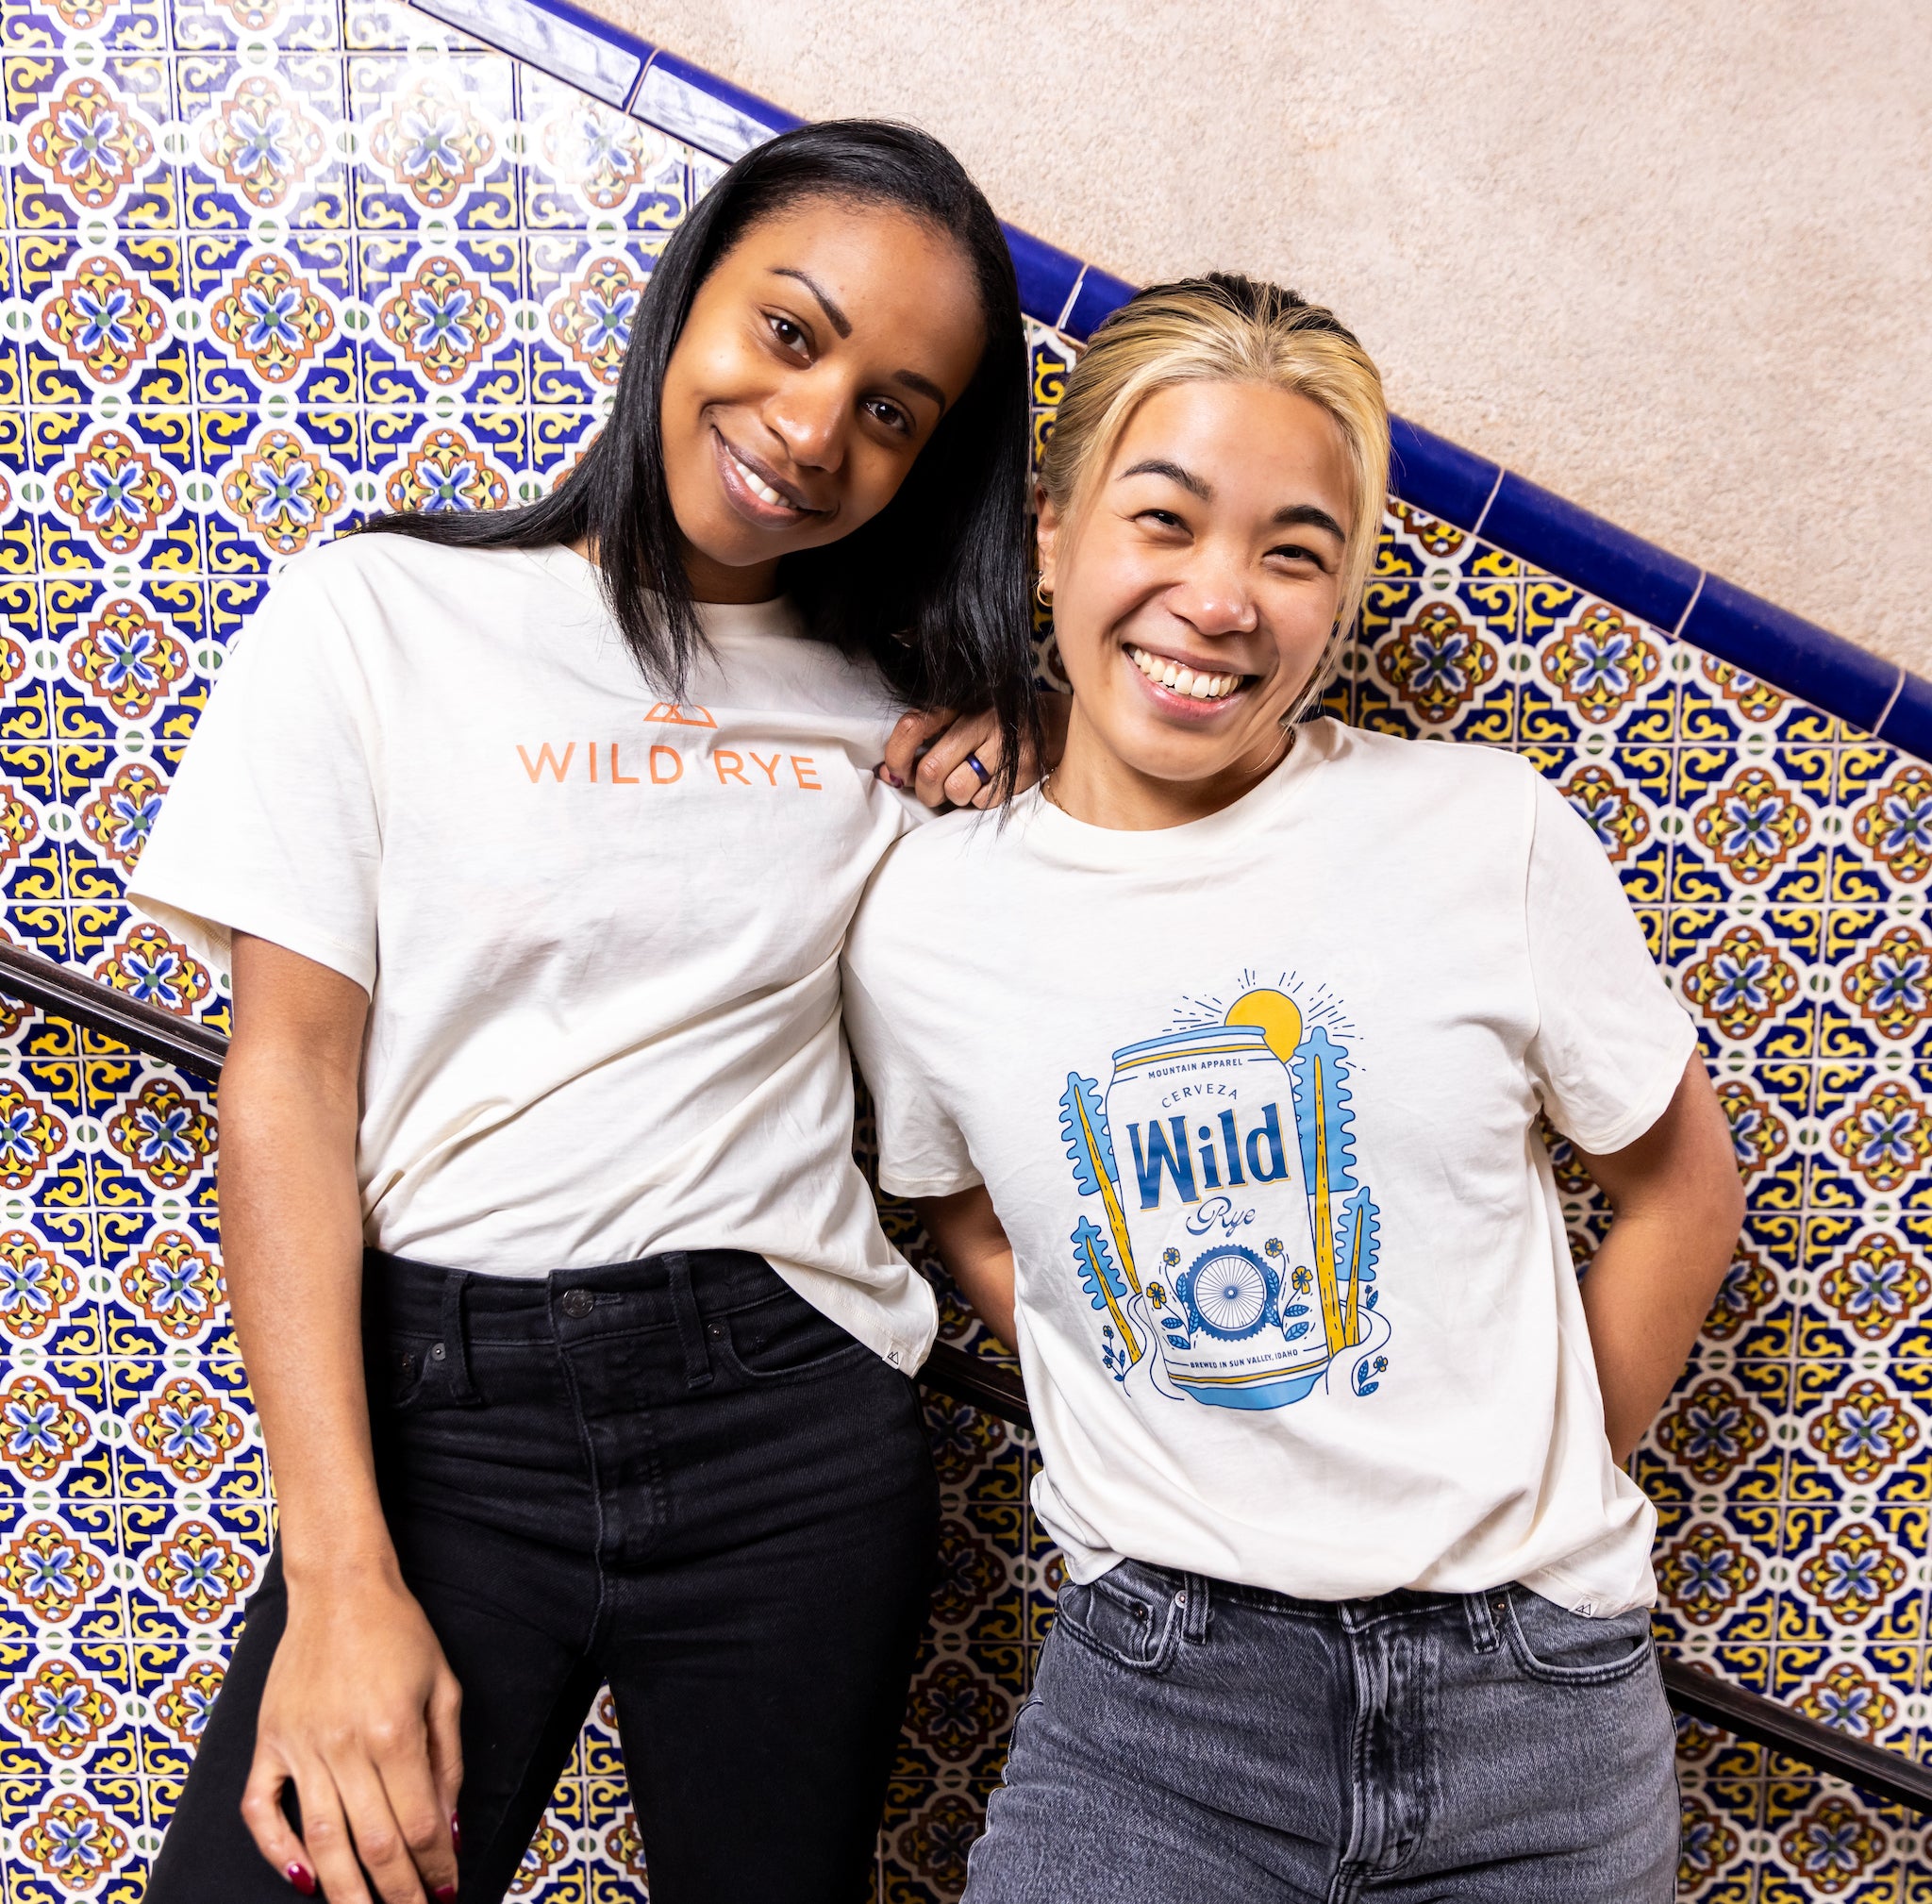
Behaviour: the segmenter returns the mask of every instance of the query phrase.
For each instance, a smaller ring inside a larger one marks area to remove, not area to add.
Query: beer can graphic
[[[1332,1352],[1314,1290],[1317,1254],[1295,1123],[1291,1075],[1259,1027],[1222,1025],[1194,1028],[1128,1045],[1116,1053],[1105,1105],[1121,1173],[1126,1228],[1134,1261],[1155,1318],[1158,1347],[1174,1385],[1207,1405],[1241,1409],[1275,1408],[1301,1398],[1319,1380]]]
[[[1253,1411],[1284,1407],[1310,1394],[1339,1356],[1368,1338],[1377,1243],[1375,1205],[1355,1176],[1348,1055],[1324,1025],[1306,1026],[1291,999],[1271,989],[1243,994],[1220,1023],[1198,1024],[1117,1049],[1107,1086],[1071,1072],[1061,1102],[1061,1127],[1079,1193],[1099,1198],[1104,1224],[1083,1215],[1071,1235],[1081,1280],[1103,1322],[1103,1360],[1120,1379],[1149,1354],[1158,1355],[1163,1392],[1213,1407]],[[1350,1385],[1363,1395],[1374,1386],[1357,1368]]]

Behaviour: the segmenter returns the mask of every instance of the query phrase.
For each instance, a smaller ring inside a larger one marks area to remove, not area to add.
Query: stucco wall
[[[874,112],[917,120],[952,142],[1008,217],[1135,281],[1221,264],[1269,274],[1339,308],[1380,360],[1398,410],[1920,672],[1932,673],[1932,14],[1921,0],[1683,7],[1669,0],[1323,5],[1297,0],[594,0],[609,18],[809,117]]]

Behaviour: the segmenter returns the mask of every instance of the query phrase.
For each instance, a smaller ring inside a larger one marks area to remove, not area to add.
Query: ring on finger
[[[975,752],[968,752],[962,764],[970,768],[976,776],[982,788],[990,786],[994,776],[980,760]]]

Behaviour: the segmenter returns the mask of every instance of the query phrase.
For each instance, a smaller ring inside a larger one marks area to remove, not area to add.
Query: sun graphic
[[[1302,1013],[1294,1002],[1283,993],[1273,989],[1257,989],[1242,994],[1226,1011],[1224,1023],[1238,1027],[1259,1027],[1272,1052],[1285,1063],[1289,1061],[1302,1040]]]

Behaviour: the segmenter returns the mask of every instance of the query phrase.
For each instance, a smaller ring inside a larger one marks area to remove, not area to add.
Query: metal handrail
[[[1760,1694],[1740,1688],[1688,1662],[1665,1658],[1660,1664],[1666,1691],[1674,1710],[1846,1780],[1875,1796],[1932,1816],[1932,1767],[1818,1723]],[[10,996],[214,1082],[219,1078],[228,1041],[218,1031],[142,1002],[34,953],[0,944],[0,995]],[[924,1387],[1031,1432],[1031,1421],[1023,1382],[1007,1368],[942,1343],[935,1346],[918,1377]]]

